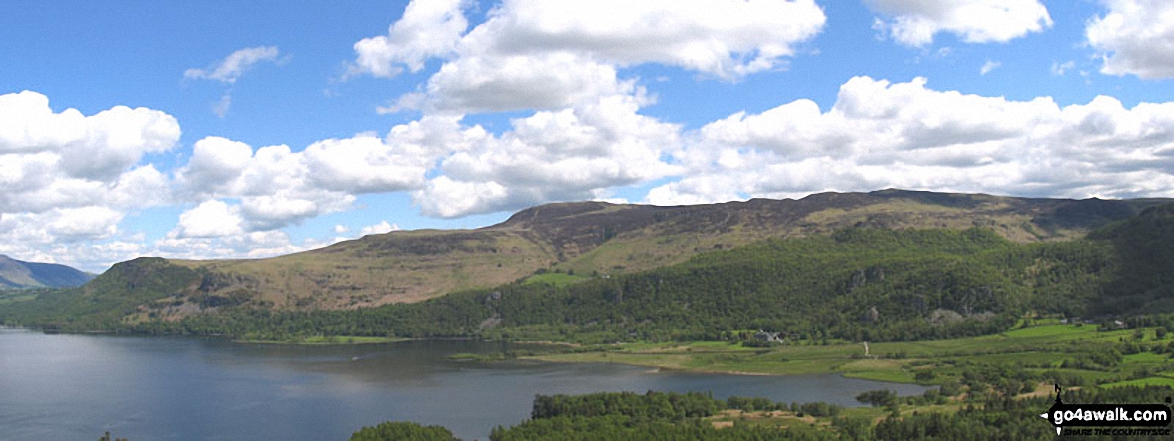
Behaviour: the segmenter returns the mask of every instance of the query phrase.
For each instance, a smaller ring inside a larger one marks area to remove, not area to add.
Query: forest
[[[722,400],[698,393],[679,394],[648,391],[645,395],[628,392],[564,396],[536,396],[530,419],[511,427],[497,427],[489,435],[491,441],[642,439],[647,440],[952,440],[960,441],[997,439],[1010,441],[1048,439],[1056,436],[1052,424],[1038,416],[1052,405],[1055,395],[1016,399],[1009,396],[992,396],[980,398],[959,398],[957,412],[936,412],[902,411],[900,402],[873,424],[871,416],[859,412],[851,414],[838,407],[821,403],[789,404],[734,397]],[[1061,399],[1067,403],[1168,403],[1171,389],[1159,387],[1124,387],[1109,389],[1081,389],[1062,392]],[[417,440],[456,440],[445,428],[399,422],[364,428],[355,434],[350,441]],[[1127,439],[1168,439],[1168,436],[1092,436],[1080,437],[1092,440]],[[924,398],[909,397],[906,405]],[[882,390],[872,395],[885,395]]]

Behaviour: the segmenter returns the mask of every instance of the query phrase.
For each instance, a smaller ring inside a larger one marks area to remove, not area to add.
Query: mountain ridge
[[[470,230],[420,230],[371,235],[319,249],[265,259],[196,261],[162,259],[147,271],[125,262],[110,269],[111,278],[141,280],[166,265],[184,268],[194,275],[187,283],[169,292],[138,293],[135,297],[155,299],[139,305],[136,320],[182,317],[226,306],[249,306],[280,310],[333,310],[418,302],[457,291],[501,285],[547,271],[584,275],[620,274],[657,268],[682,262],[700,253],[736,247],[775,238],[795,238],[826,234],[848,227],[895,229],[949,229],[988,228],[1009,241],[1021,243],[1066,240],[1082,237],[1094,228],[1131,216],[1150,206],[1173,201],[1162,199],[1126,200],[1021,198],[980,194],[960,194],[888,189],[867,193],[817,193],[801,199],[755,199],[715,204],[668,206],[617,204],[595,201],[547,204],[521,210],[499,224]],[[119,284],[99,283],[105,274],[86,288],[87,295],[103,295]],[[134,266],[134,278],[117,275]],[[142,288],[140,282],[124,288],[128,292]]]

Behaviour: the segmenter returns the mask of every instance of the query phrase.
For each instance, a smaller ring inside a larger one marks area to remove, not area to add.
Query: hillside
[[[93,279],[94,275],[86,273],[65,265],[42,263],[20,261],[0,254],[0,289],[9,288],[54,288],[80,286]]]
[[[520,211],[501,224],[474,230],[438,231],[399,231],[336,244],[319,250],[268,259],[239,261],[171,261],[188,268],[205,270],[209,276],[185,295],[215,295],[249,293],[254,304],[285,309],[342,309],[422,300],[455,291],[511,282],[545,268],[584,275],[628,273],[682,262],[697,253],[740,246],[769,238],[798,237],[823,234],[845,227],[858,226],[895,229],[987,227],[1015,243],[1074,239],[1105,223],[1127,217],[1157,201],[1052,200],[888,190],[869,193],[823,193],[796,200],[767,200],[673,207],[610,204],[601,202],[549,204]]]
[[[135,261],[120,263],[81,290],[90,304],[118,305],[117,310],[132,309],[136,321],[155,319],[175,320],[203,312],[236,306],[280,310],[334,310],[417,302],[454,292],[499,286],[548,270],[581,276],[615,276],[680,264],[701,253],[730,249],[767,240],[819,236],[850,227],[870,229],[986,229],[1012,243],[1054,242],[1080,238],[1092,229],[1130,216],[1162,200],[1098,200],[1032,199],[981,195],[886,190],[869,193],[822,193],[795,200],[756,199],[745,202],[669,207],[591,202],[551,204],[522,210],[500,224],[473,230],[443,230],[400,231],[343,242],[321,249],[267,259],[213,261],[155,260],[147,267]],[[186,274],[180,279],[161,280],[164,274]]]
[[[221,335],[278,340],[323,336],[463,337],[605,343],[620,341],[701,341],[746,339],[758,329],[769,330],[790,341],[910,341],[984,335],[1008,330],[1025,317],[1067,317],[1102,323],[1174,311],[1174,291],[1170,290],[1174,261],[1155,251],[1174,249],[1174,206],[1154,207],[1126,220],[1095,231],[1089,239],[1016,245],[986,228],[903,230],[850,227],[829,234],[804,238],[772,239],[746,246],[698,255],[683,263],[651,270],[564,283],[566,279],[542,277],[538,282],[509,283],[491,288],[458,292],[422,302],[366,309],[306,312],[234,307],[221,313],[193,316],[177,322],[149,321],[128,327],[141,332]],[[1136,268],[1143,268],[1146,277],[1138,279]]]

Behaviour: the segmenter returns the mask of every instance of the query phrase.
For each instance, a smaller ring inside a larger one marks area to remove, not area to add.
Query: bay
[[[755,396],[786,402],[820,401],[856,407],[855,395],[868,390],[892,389],[903,395],[922,393],[922,386],[849,379],[837,375],[761,376],[686,373],[615,364],[570,364],[518,361],[483,363],[449,360],[454,353],[493,353],[505,348],[502,343],[470,341],[412,341],[386,344],[317,346],[246,344],[213,339],[45,334],[23,329],[0,329],[0,440],[94,440],[105,432],[134,441],[157,440],[345,440],[359,428],[391,420],[443,425],[465,440],[486,439],[493,426],[517,424],[528,417],[535,394],[572,394],[605,391],[696,391],[712,393],[714,397]]]

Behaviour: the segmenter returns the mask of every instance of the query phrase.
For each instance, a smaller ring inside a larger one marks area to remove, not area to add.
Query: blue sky
[[[870,191],[887,187],[1069,198],[1174,196],[1174,6],[1155,0],[774,1],[762,0],[549,2],[533,0],[477,1],[472,0],[288,2],[16,1],[0,5],[0,184],[0,252],[24,260],[60,262],[95,272],[142,254],[191,259],[261,257],[313,248],[375,232],[425,228],[475,228],[499,222],[520,208],[550,202],[591,199],[652,204],[708,203],[755,197],[800,197],[820,191]]]

